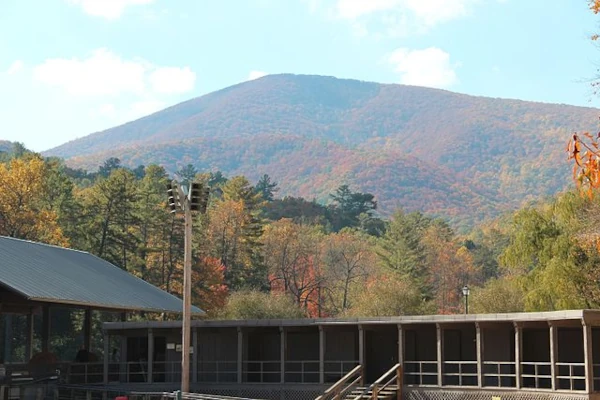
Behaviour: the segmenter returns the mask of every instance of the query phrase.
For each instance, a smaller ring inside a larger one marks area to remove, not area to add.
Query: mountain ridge
[[[396,207],[448,215],[451,219],[472,223],[516,207],[525,202],[563,190],[570,185],[570,171],[563,148],[571,132],[591,129],[600,111],[593,108],[466,95],[437,89],[305,75],[280,74],[242,83],[186,101],[140,119],[66,143],[43,154],[64,157],[69,165],[91,169],[109,157],[119,157],[125,165],[134,167],[140,164],[159,163],[172,172],[189,162],[201,170],[220,170],[227,174],[243,174],[253,178],[265,172],[281,183],[282,194],[299,195],[325,200],[336,183],[348,183],[381,199],[382,211],[389,214]]]

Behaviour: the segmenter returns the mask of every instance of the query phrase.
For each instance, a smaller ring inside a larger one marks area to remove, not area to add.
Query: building
[[[31,381],[48,374],[55,374],[57,369],[66,374],[77,372],[79,368],[68,360],[61,360],[53,354],[49,341],[53,323],[53,308],[67,307],[84,311],[83,332],[83,348],[91,350],[92,322],[91,314],[93,310],[111,311],[122,314],[124,320],[127,312],[144,312],[177,314],[182,312],[184,303],[178,298],[89,253],[23,240],[0,236],[0,314],[10,322],[10,316],[23,315],[27,317],[25,363],[11,359],[11,343],[13,334],[10,323],[5,323],[4,329],[0,330],[0,372],[4,372],[0,378],[0,384],[10,385],[16,380],[10,378],[18,375],[20,383]],[[41,353],[34,354],[34,339],[35,317],[41,318],[41,331],[36,332],[41,338]],[[102,368],[96,370],[86,365],[81,372],[87,374],[95,371],[101,378]],[[204,313],[194,306],[192,312],[199,315]],[[100,348],[107,347],[100,344]]]
[[[467,315],[411,316],[383,318],[227,321],[193,321],[192,390],[197,392],[267,399],[313,399],[357,365],[362,365],[365,383],[371,383],[397,363],[403,366],[404,397],[410,399],[472,398],[537,399],[581,399],[596,398],[600,389],[600,311],[585,310],[555,312]],[[181,365],[180,322],[117,322],[104,324],[107,344],[109,337],[123,339],[121,352],[127,359],[120,363],[104,362],[103,385],[110,388],[125,387],[131,390],[171,391],[179,388]]]

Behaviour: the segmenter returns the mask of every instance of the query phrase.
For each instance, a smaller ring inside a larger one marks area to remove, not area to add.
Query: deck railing
[[[285,361],[285,383],[318,383],[320,379],[320,374],[319,367],[320,363],[318,359],[311,361]]]
[[[556,375],[557,389],[562,390],[579,391],[583,391],[586,389],[585,384],[585,363],[569,363],[559,362],[554,365],[556,365]]]
[[[237,382],[238,378],[237,361],[198,361],[198,373],[197,378],[198,382],[215,383],[230,383]]]
[[[477,361],[444,361],[443,364],[442,377],[444,386],[477,386],[478,384]]]
[[[196,381],[206,383],[234,383],[238,381],[238,366],[237,361],[198,361]],[[257,361],[247,360],[242,362],[242,383],[281,383],[281,360],[273,360]],[[150,383],[148,363],[144,361],[138,362],[109,362],[108,367],[108,382],[135,383]],[[93,363],[74,363],[66,364],[62,369],[66,384],[93,384],[104,383],[104,362]],[[297,361],[289,360],[284,362],[284,378],[286,383],[319,383],[321,375],[319,360]],[[152,365],[152,382],[175,383],[181,381],[181,361],[155,361]],[[333,360],[326,360],[324,364],[324,375],[325,383],[331,383],[337,381],[357,365],[359,361]]]
[[[206,383],[233,383],[238,381],[238,361],[198,361],[196,381]],[[496,361],[484,361],[482,365],[482,387],[512,388],[516,386],[516,370],[514,362]],[[242,366],[242,383],[281,383],[281,360],[268,360],[266,361],[243,361]],[[442,373],[443,386],[478,386],[477,361],[444,361]],[[69,384],[95,384],[102,383],[104,379],[104,362],[93,363],[74,363],[66,364],[60,368],[63,381]],[[585,363],[556,362],[555,367],[556,390],[585,391]],[[404,383],[415,386],[438,386],[437,361],[404,361]],[[150,382],[148,375],[148,363],[138,362],[108,363],[108,382],[137,383]],[[297,361],[287,360],[284,364],[284,383],[319,383],[321,375],[319,360]],[[550,362],[521,362],[521,388],[552,389],[551,366]],[[181,364],[178,360],[171,362],[154,362],[152,366],[152,382],[175,383],[181,381]],[[359,364],[357,361],[339,361],[326,360],[323,373],[326,383],[336,382]],[[594,390],[600,391],[600,364],[594,364]]]
[[[547,362],[521,362],[521,386],[525,388],[548,389],[552,389],[551,363]]]
[[[325,383],[331,383],[336,382],[345,375],[352,370],[359,364],[359,360],[351,360],[347,361],[341,360],[326,360],[324,363],[324,373]]]
[[[483,377],[483,387],[494,387],[503,388],[516,387],[516,367],[515,362],[497,361],[485,361],[483,364],[483,369],[482,373]]]
[[[275,361],[242,361],[242,373],[246,382],[258,382],[262,383],[271,382],[271,383],[280,382],[280,372],[281,363],[280,359]]]
[[[404,361],[404,377],[406,385],[429,386],[437,386],[438,382],[437,361]]]

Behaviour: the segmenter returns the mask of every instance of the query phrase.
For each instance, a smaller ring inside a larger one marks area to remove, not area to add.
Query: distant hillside
[[[4,140],[0,140],[0,152],[11,152],[13,148],[13,142],[8,141]]]
[[[280,193],[322,199],[341,183],[350,183],[356,190],[374,192],[384,213],[390,213],[397,207],[447,215],[459,224],[470,224],[540,197],[554,194],[570,185],[570,169],[566,161],[565,144],[570,133],[593,128],[599,113],[598,109],[469,96],[441,90],[401,85],[388,85],[318,76],[274,75],[230,87],[177,105],[138,120],[64,144],[45,153],[65,158],[70,165],[94,169],[108,157],[118,157],[127,165],[134,167],[140,164],[159,163],[171,171],[191,162],[200,170],[220,170],[227,174],[245,174],[254,180],[266,172],[281,184]]]

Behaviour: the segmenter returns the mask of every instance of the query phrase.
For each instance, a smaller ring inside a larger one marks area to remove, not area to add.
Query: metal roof
[[[157,312],[182,313],[183,302],[178,298],[134,276],[114,265],[90,253],[34,242],[0,236],[0,284],[28,300],[33,301],[72,305],[104,309]],[[191,307],[194,314],[202,314],[205,312],[196,307]]]

